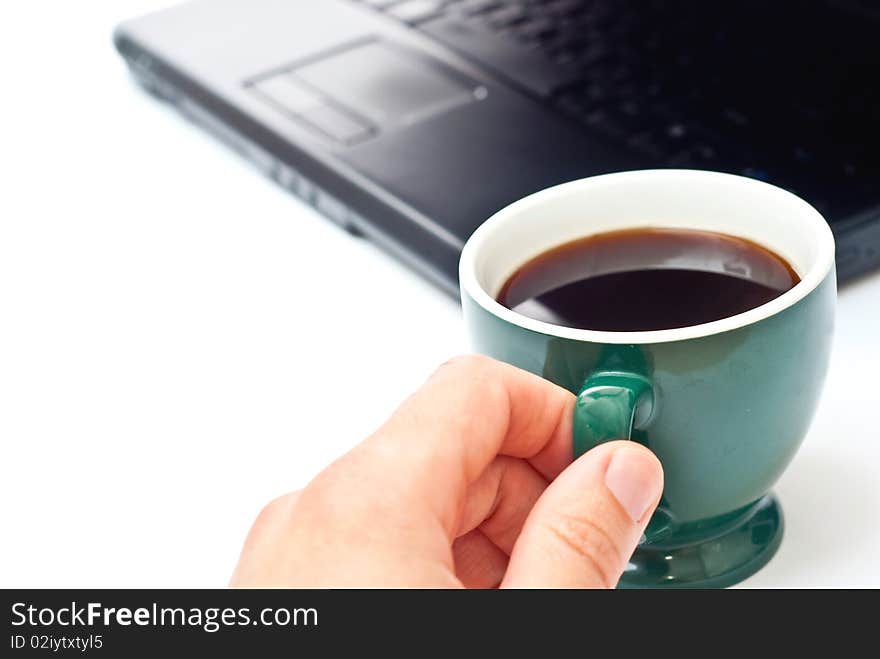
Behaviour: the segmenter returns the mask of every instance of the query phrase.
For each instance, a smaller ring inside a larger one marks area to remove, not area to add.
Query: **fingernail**
[[[605,474],[605,484],[629,515],[634,522],[640,521],[654,502],[659,498],[662,487],[662,472],[656,459],[645,451],[634,446],[630,447],[624,446],[614,452]]]

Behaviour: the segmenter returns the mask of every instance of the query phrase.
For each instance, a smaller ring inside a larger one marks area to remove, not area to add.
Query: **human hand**
[[[304,490],[277,498],[263,509],[249,534],[230,585],[248,587],[615,587],[659,500],[663,482],[662,467],[651,452],[634,442],[618,441],[600,445],[571,463],[571,421],[574,396],[549,382],[517,368],[482,357],[462,357],[443,365],[377,432],[320,473]]]

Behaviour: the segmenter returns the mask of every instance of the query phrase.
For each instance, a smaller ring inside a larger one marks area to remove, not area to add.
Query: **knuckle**
[[[449,373],[452,369],[459,385],[459,393],[465,398],[478,397],[486,407],[497,407],[508,403],[509,397],[502,370],[507,366],[489,357],[475,354],[468,354],[454,357],[446,362],[437,370],[438,374]]]
[[[294,492],[294,493],[283,495],[272,500],[263,507],[258,514],[254,524],[255,529],[265,528],[290,518],[292,516],[293,506],[300,492]]]
[[[588,518],[570,514],[558,514],[549,524],[549,530],[559,543],[578,557],[584,560],[587,565],[596,575],[602,587],[611,589],[616,587],[626,557],[619,542],[601,525]]]
[[[457,369],[470,374],[478,374],[485,373],[491,370],[496,362],[487,356],[476,354],[464,354],[450,358],[439,367],[438,371],[442,371],[452,369]]]

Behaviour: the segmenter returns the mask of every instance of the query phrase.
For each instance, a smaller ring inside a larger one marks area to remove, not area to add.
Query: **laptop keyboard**
[[[692,167],[728,171],[774,182],[797,191],[819,189],[835,181],[876,195],[880,173],[876,125],[880,119],[880,88],[871,62],[879,61],[875,38],[867,30],[861,43],[850,22],[839,26],[813,3],[799,3],[796,37],[789,4],[742,1],[721,11],[715,3],[679,3],[659,0],[353,0],[419,30],[558,109],[603,138],[639,154],[648,166]],[[864,93],[855,99],[846,93],[861,88]]]

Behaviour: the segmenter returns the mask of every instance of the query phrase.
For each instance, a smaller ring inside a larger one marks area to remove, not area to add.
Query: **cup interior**
[[[743,177],[711,172],[683,170],[649,170],[605,175],[564,184],[537,193],[510,205],[486,221],[471,237],[462,254],[460,273],[462,291],[494,314],[535,331],[587,340],[617,343],[638,343],[674,340],[729,330],[767,317],[797,302],[822,282],[834,264],[834,241],[828,224],[814,208],[797,196],[771,185]],[[642,332],[599,332],[566,328],[530,319],[505,308],[494,300],[507,279],[527,261],[559,245],[597,233],[636,228],[692,229],[722,233],[751,240],[785,258],[802,281],[781,296],[760,307],[732,317],[688,328]]]

